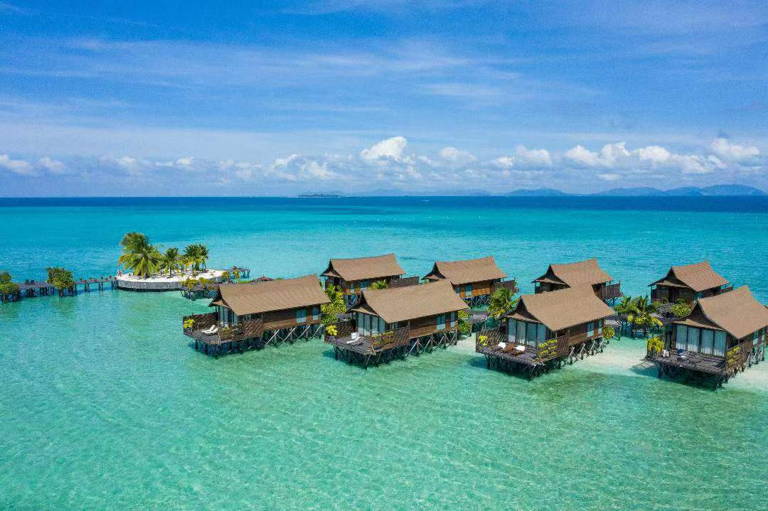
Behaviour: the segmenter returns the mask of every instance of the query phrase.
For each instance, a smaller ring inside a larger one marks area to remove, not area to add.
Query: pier
[[[29,298],[45,296],[51,296],[57,294],[60,296],[72,296],[81,293],[85,293],[93,291],[103,291],[106,289],[116,289],[116,278],[113,276],[106,276],[98,278],[94,278],[80,279],[75,281],[73,286],[69,288],[57,290],[53,285],[46,281],[26,280],[22,283],[18,283],[19,289],[17,293],[0,295],[0,302],[4,303],[9,302],[18,301],[24,298]]]

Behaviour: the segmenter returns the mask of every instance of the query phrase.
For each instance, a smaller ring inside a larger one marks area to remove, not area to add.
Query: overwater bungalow
[[[664,277],[650,284],[652,301],[666,303],[674,303],[680,300],[693,303],[696,299],[717,295],[734,289],[725,278],[713,270],[709,262],[704,261],[695,264],[672,266]]]
[[[519,371],[531,378],[549,370],[603,350],[606,342],[602,334],[606,319],[615,314],[613,310],[597,297],[590,286],[584,285],[543,293],[521,296],[514,310],[507,314],[501,328],[479,332],[476,342],[476,351],[485,356],[488,367],[511,372]]]
[[[619,283],[613,282],[613,278],[599,266],[597,259],[594,258],[573,263],[559,264],[551,264],[544,275],[534,280],[536,294],[540,293],[586,285],[592,287],[596,296],[605,301],[612,301],[622,296]]]
[[[335,357],[366,366],[376,364],[438,347],[445,347],[458,342],[458,312],[467,308],[467,304],[455,293],[451,284],[446,279],[426,284],[376,290],[364,289],[358,302],[349,309],[353,319],[336,324],[336,335],[326,335],[326,342],[334,346]]]
[[[514,280],[504,281],[507,276],[498,266],[492,256],[482,258],[454,261],[436,261],[430,273],[424,276],[424,280],[431,281],[446,280],[450,282],[456,293],[472,307],[487,305],[491,294],[498,288],[503,287],[510,288],[514,294],[518,291]]]
[[[330,302],[316,275],[308,275],[303,277],[237,284],[220,284],[210,305],[215,312],[184,317],[184,334],[192,338],[196,349],[202,349],[205,353],[214,355],[254,348],[260,348],[268,345],[321,336],[323,329],[321,322],[321,305]]]
[[[659,370],[659,375],[708,377],[718,387],[737,372],[765,359],[766,329],[768,325],[768,309],[754,298],[747,286],[743,286],[729,292],[698,299],[688,317],[674,321],[665,329],[664,340],[665,349],[653,358]]]
[[[326,287],[332,285],[340,288],[343,292],[348,305],[355,303],[362,291],[367,288],[374,282],[383,281],[390,285],[404,275],[405,271],[398,263],[395,254],[387,254],[379,256],[356,258],[336,258],[330,260],[326,270],[320,275],[325,278]]]

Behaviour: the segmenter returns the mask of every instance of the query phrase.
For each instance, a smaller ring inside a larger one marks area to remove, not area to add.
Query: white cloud
[[[402,158],[403,153],[407,145],[407,138],[400,136],[396,136],[381,141],[366,149],[364,149],[360,152],[360,156],[365,160],[372,161],[389,158],[398,161]]]
[[[599,178],[606,181],[615,181],[620,179],[622,175],[615,173],[600,173],[602,174],[598,174],[598,178]]]
[[[440,150],[439,155],[442,160],[454,164],[465,164],[476,161],[476,157],[470,152],[460,150],[452,146],[448,146]]]
[[[24,160],[18,160],[12,159],[6,154],[0,154],[0,167],[13,173],[19,175],[24,175],[28,176],[37,174],[35,168],[28,162]]]
[[[47,157],[40,158],[37,163],[39,167],[52,174],[61,174],[66,172],[66,167],[64,163],[46,156]]]
[[[506,169],[516,168],[519,169],[538,169],[552,166],[552,158],[550,152],[545,149],[529,149],[523,145],[517,145],[512,155],[499,157],[492,162],[495,166]]]
[[[716,155],[726,160],[740,162],[748,162],[753,160],[761,154],[758,148],[754,146],[733,144],[726,138],[721,137],[714,140],[711,145],[711,148]]]

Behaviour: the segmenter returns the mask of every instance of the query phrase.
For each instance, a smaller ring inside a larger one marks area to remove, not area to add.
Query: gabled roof
[[[532,282],[561,282],[571,287],[582,285],[593,285],[608,282],[614,279],[610,275],[600,268],[597,259],[593,258],[578,262],[561,264],[551,264],[548,268],[547,272]]]
[[[471,283],[503,279],[507,276],[496,264],[493,256],[483,257],[483,258],[454,261],[438,261],[434,263],[432,271],[423,278],[430,280],[446,279],[454,285],[459,285]]]
[[[520,314],[531,317],[547,326],[550,330],[555,331],[612,316],[615,312],[596,296],[592,288],[586,285],[564,289],[543,293],[521,296],[516,309],[509,316]]]
[[[348,282],[371,279],[404,275],[405,271],[397,262],[395,254],[388,254],[374,257],[352,258],[341,258],[331,259],[327,268],[322,274],[324,276],[335,277],[339,277]]]
[[[359,303],[349,311],[371,313],[379,316],[387,323],[391,323],[425,317],[468,309],[467,305],[455,292],[450,282],[446,280],[440,280],[435,282],[398,288],[390,288],[378,290],[370,289],[363,290],[362,297]]]
[[[740,339],[760,329],[768,326],[768,309],[755,299],[747,286],[742,286],[732,291],[700,299],[696,303],[688,318],[695,318],[701,315],[707,320],[736,338]],[[686,318],[674,323],[686,324]]]
[[[728,284],[727,280],[713,270],[709,262],[703,261],[695,264],[672,266],[665,277],[649,285],[663,284],[661,285],[679,285],[678,282],[690,288],[697,293],[708,289],[715,288]]]
[[[222,305],[231,309],[238,316],[324,304],[330,301],[322,288],[318,279],[314,274],[298,278],[264,281],[254,284],[249,283],[237,284],[224,284],[220,285],[216,296],[210,305]]]

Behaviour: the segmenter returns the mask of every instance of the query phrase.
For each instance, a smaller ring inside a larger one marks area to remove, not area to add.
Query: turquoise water
[[[764,509],[768,471],[768,363],[746,371],[717,392],[663,380],[641,362],[642,340],[621,339],[604,353],[533,381],[486,370],[470,343],[366,371],[337,361],[321,342],[315,341],[215,359],[194,352],[180,330],[180,316],[207,308],[172,294],[141,294],[114,291],[67,298],[32,299],[0,307],[0,508],[43,509],[352,509]],[[46,265],[64,265],[85,276],[113,272],[121,233],[139,229],[164,247],[200,241],[211,247],[211,265],[248,265],[257,275],[290,276],[322,271],[329,257],[396,252],[408,272],[425,274],[433,260],[494,254],[502,267],[530,291],[530,282],[552,262],[595,256],[629,293],[639,294],[670,265],[707,258],[736,284],[748,283],[760,299],[768,302],[768,278],[762,268],[768,248],[768,202],[695,202],[650,209],[646,202],[565,201],[549,205],[540,201],[460,199],[205,200],[56,202],[52,205],[0,204],[0,266],[22,279],[41,276]]]

